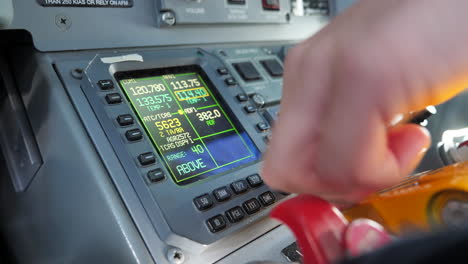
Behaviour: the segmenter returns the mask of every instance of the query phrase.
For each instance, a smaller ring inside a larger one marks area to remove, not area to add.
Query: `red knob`
[[[304,264],[325,264],[336,261],[344,257],[346,252],[343,240],[344,233],[347,223],[346,219],[343,216],[336,208],[329,203],[319,198],[312,196],[300,195],[296,197],[285,201],[280,204],[271,212],[271,216],[285,223],[293,232],[297,239],[300,248],[304,257]]]
[[[296,237],[299,247],[304,255],[303,264],[326,264],[336,262],[349,254],[355,256],[378,248],[390,242],[391,238],[379,224],[369,219],[359,219],[352,222],[348,226],[348,222],[339,210],[328,202],[317,197],[304,195],[300,195],[279,204],[271,213],[271,216],[285,223],[292,231]]]

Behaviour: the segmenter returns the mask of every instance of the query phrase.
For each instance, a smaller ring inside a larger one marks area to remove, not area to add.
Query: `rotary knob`
[[[254,103],[257,107],[258,108],[260,109],[261,108],[265,105],[265,98],[261,95],[259,94],[255,94],[251,96],[251,98]]]

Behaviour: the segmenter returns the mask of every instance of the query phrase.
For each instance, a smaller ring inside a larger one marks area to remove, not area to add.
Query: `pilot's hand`
[[[264,162],[263,177],[271,187],[291,192],[313,194],[332,201],[356,201],[373,191],[396,183],[412,171],[422,157],[423,150],[429,146],[430,137],[426,130],[416,125],[406,125],[390,128],[389,123],[397,114],[421,109],[428,105],[442,103],[468,86],[468,30],[465,13],[468,8],[468,0],[362,0],[315,35],[290,51],[285,61],[284,92],[280,116],[273,133],[273,138]]]

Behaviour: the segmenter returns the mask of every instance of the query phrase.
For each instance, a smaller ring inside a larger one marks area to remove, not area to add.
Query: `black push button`
[[[262,194],[258,197],[261,202],[264,206],[268,206],[274,203],[276,199],[276,198],[272,192],[268,191]]]
[[[141,165],[146,166],[144,165],[149,165],[155,163],[156,159],[154,153],[152,152],[149,152],[141,154],[138,157],[138,159]]]
[[[299,263],[302,262],[302,257],[303,255],[300,250],[296,242],[295,242],[290,245],[282,250],[281,252],[286,258],[289,262]]]
[[[194,199],[194,203],[199,210],[205,210],[212,207],[213,205],[213,201],[209,194],[204,194]]]
[[[276,60],[275,59],[271,59],[269,60],[262,60],[261,63],[270,75],[274,77],[279,77],[283,75],[283,68],[281,64]]]
[[[244,180],[238,180],[240,181],[233,182],[231,185],[232,190],[237,194],[239,194],[247,191],[248,190],[248,186],[246,181]]]
[[[225,79],[225,83],[230,86],[233,86],[237,84],[236,80],[234,78],[230,77]]]
[[[246,1],[247,0],[228,0],[228,4],[244,5],[245,5]]]
[[[266,10],[279,11],[280,9],[280,0],[262,0],[263,9]]]
[[[244,218],[245,214],[242,208],[238,206],[235,207],[225,212],[226,215],[229,221],[232,223],[238,222]]]
[[[270,125],[266,123],[262,122],[257,124],[257,128],[261,131],[262,131],[262,132],[267,130],[270,129]]]
[[[238,94],[236,97],[239,102],[244,102],[248,101],[248,96],[245,94]]]
[[[249,215],[257,212],[260,210],[261,206],[258,200],[254,198],[243,203],[243,207],[247,213]]]
[[[227,69],[225,68],[218,68],[217,70],[218,74],[223,75],[227,75],[229,73]]]
[[[165,176],[162,170],[160,169],[154,169],[156,170],[152,170],[147,173],[147,176],[150,181],[154,183],[154,182],[158,182],[164,180],[165,178]]]
[[[113,84],[112,80],[99,80],[101,81],[97,81],[99,82],[97,83],[100,88],[100,89],[105,90],[109,90],[114,88],[114,84]]]
[[[218,215],[211,218],[207,221],[207,224],[211,232],[215,233],[216,232],[220,231],[226,227],[226,222],[223,216],[222,215]]]
[[[248,113],[255,113],[257,110],[258,109],[254,106],[250,105],[246,106],[245,105],[244,110]]]
[[[143,137],[143,135],[140,129],[134,129],[126,131],[125,135],[128,141],[134,141],[141,140]]]
[[[263,180],[261,178],[258,174],[253,174],[255,175],[252,175],[248,177],[247,176],[247,180],[250,186],[253,187],[258,187],[262,185],[263,184]]]
[[[216,200],[220,202],[223,201],[227,200],[231,197],[231,193],[229,191],[226,187],[222,187],[213,191],[213,195],[215,196]]]
[[[106,100],[108,104],[117,104],[122,102],[122,98],[120,94],[118,93],[110,93],[105,96],[105,100]]]
[[[119,115],[117,118],[117,122],[118,122],[120,126],[128,126],[133,124],[134,122],[134,121],[133,117],[129,114],[125,114],[123,115]]]
[[[233,65],[236,69],[240,75],[245,81],[249,81],[260,80],[261,78],[260,74],[259,73],[256,69],[254,65],[250,62],[243,62],[239,63],[234,63]]]

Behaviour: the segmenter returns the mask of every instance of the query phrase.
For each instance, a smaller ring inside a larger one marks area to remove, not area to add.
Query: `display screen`
[[[132,72],[117,73],[116,77],[153,143],[162,157],[175,182],[180,185],[184,185],[240,167],[258,160],[260,155],[258,150],[246,133],[214,94],[211,83],[199,66],[180,67]]]

